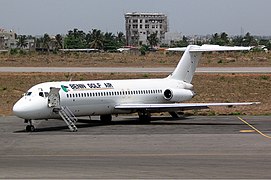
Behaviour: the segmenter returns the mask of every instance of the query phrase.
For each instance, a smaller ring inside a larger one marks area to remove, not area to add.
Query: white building
[[[12,31],[13,30],[7,31],[5,30],[0,28],[0,49],[5,49],[16,48],[17,44],[16,37],[16,33]]]
[[[168,30],[168,24],[167,17],[165,14],[159,13],[140,13],[135,12],[131,13],[126,13],[125,15],[126,35],[127,45],[134,45],[136,46],[144,44],[148,44],[147,37],[153,33],[157,33],[157,37],[159,38],[160,42],[163,42],[165,38],[165,34]]]

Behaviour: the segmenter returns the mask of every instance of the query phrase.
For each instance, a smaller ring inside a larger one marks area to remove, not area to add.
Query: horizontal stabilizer
[[[232,46],[234,47],[228,46],[211,45],[206,44],[205,45],[199,46],[193,45],[189,50],[189,52],[201,52],[218,51],[236,51],[249,50],[253,47]],[[188,48],[186,47],[177,47],[175,48],[171,48],[165,49],[168,51],[184,51]]]

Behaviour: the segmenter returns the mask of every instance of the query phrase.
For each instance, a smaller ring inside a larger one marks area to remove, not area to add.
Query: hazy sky
[[[170,32],[181,32],[185,35],[202,34],[202,35],[225,31],[231,35],[236,35],[241,34],[241,27],[246,32],[250,32],[254,35],[271,35],[271,22],[270,20],[271,0],[0,0],[0,27],[8,30],[12,29],[20,34],[27,34],[38,35],[46,33],[52,34],[62,33],[66,34],[68,30],[75,28],[81,29],[87,32],[93,28],[97,28],[106,31],[112,32],[125,31],[124,22],[124,13],[129,12],[161,12],[168,15],[169,25]]]

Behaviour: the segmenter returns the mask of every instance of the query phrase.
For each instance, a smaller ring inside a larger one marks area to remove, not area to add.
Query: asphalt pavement
[[[95,117],[90,121],[87,117],[78,119],[78,132],[70,132],[63,121],[59,120],[39,121],[33,122],[38,131],[31,133],[25,133],[23,120],[12,116],[0,117],[0,178],[52,179],[102,178],[133,179],[138,178],[167,179],[171,178],[200,179],[220,178],[249,179],[271,179],[271,139],[268,138],[271,133],[271,116],[241,117],[266,136],[261,135],[234,116],[188,117],[173,120],[165,116],[154,117],[150,124],[141,124],[134,116],[124,116],[114,117],[113,123],[109,125],[101,124]]]

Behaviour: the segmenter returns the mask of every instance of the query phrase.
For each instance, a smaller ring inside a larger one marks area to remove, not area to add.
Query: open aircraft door
[[[51,87],[50,90],[48,97],[48,107],[51,108],[60,108],[60,96],[59,94],[60,88],[57,88]]]

